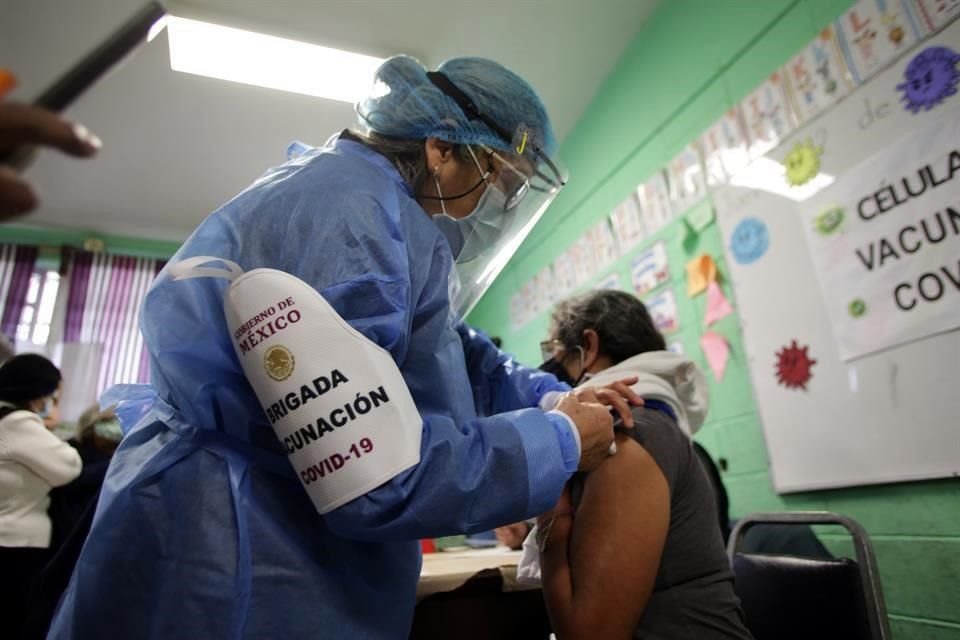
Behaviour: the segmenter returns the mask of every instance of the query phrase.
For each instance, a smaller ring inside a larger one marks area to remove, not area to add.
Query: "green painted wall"
[[[529,364],[539,361],[538,344],[547,331],[547,312],[514,331],[508,318],[511,295],[591,226],[602,219],[641,182],[675,156],[678,151],[803,46],[851,4],[851,0],[665,0],[656,14],[644,25],[560,151],[573,179],[469,318],[472,324],[504,339],[504,347]],[[715,457],[726,460],[725,480],[734,517],[761,510],[829,509],[850,515],[866,526],[876,545],[894,636],[899,639],[960,639],[960,482],[956,479],[777,496],[771,486],[767,456],[744,357],[738,321],[735,313],[713,327],[731,342],[731,361],[721,384],[709,374],[713,404],[708,422],[697,437]],[[704,304],[703,296],[691,300],[685,296],[684,264],[692,256],[706,252],[716,257],[721,274],[727,272],[717,225],[706,228],[694,246],[683,246],[681,223],[677,220],[643,245],[664,239],[668,248],[672,280],[680,311],[681,329],[668,339],[681,339],[688,354],[705,366],[698,344]],[[624,284],[629,283],[629,255],[596,277],[595,281],[616,270]],[[824,541],[839,552],[846,548],[843,537],[827,534]]]

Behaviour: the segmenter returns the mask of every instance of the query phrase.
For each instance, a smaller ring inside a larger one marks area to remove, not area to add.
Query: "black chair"
[[[728,552],[735,576],[735,587],[745,613],[747,625],[756,640],[890,640],[891,636],[874,552],[866,531],[855,521],[845,516],[828,512],[754,513],[739,520],[729,539]],[[745,554],[737,552],[737,547],[747,529],[757,524],[804,525],[841,525],[852,535],[857,561],[847,559],[819,559],[780,555]]]

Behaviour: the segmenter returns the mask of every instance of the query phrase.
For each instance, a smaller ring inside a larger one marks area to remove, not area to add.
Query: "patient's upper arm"
[[[572,571],[579,610],[576,616],[586,625],[598,625],[611,635],[602,637],[628,637],[639,621],[654,585],[670,521],[670,489],[663,472],[648,452],[632,438],[617,434],[618,452],[587,477],[582,497],[576,513],[571,547]]]

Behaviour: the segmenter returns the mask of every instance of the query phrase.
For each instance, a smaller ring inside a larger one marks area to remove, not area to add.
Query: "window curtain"
[[[31,246],[0,245],[0,310],[0,333],[9,338],[12,342],[15,338],[17,327],[25,302],[30,280],[35,268],[39,251],[37,247]]]
[[[99,366],[96,375],[96,396],[115,384],[149,382],[148,356],[139,327],[139,313],[144,298],[151,284],[166,262],[160,260],[78,251],[66,253],[68,290],[66,294],[66,310],[63,321],[63,340],[66,346],[71,344],[100,345]]]

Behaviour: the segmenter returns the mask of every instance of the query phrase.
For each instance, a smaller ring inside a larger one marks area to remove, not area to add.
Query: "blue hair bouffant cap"
[[[385,136],[404,139],[422,139],[433,137],[459,144],[483,144],[496,149],[508,150],[511,143],[478,119],[471,119],[457,104],[428,78],[426,68],[414,58],[400,55],[387,59],[376,72],[372,92],[355,106],[363,124],[372,131]],[[524,80],[502,65],[484,58],[464,57],[447,60],[438,69],[475,104],[480,112],[508,132],[513,132],[522,126],[533,133],[541,150],[549,156],[556,151],[556,142],[547,111],[534,89]]]

